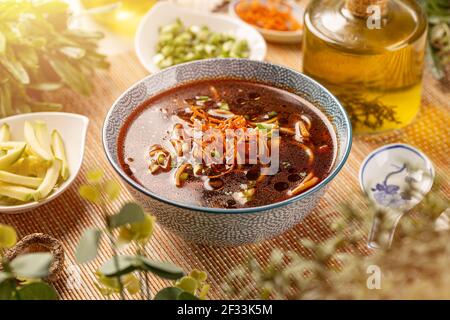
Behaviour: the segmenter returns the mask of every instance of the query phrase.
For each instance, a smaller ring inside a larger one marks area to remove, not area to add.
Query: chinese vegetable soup
[[[330,121],[313,105],[301,97],[284,90],[255,82],[230,79],[206,80],[182,85],[151,98],[136,110],[126,121],[121,130],[118,143],[120,163],[125,173],[148,190],[166,199],[198,206],[216,208],[237,208],[261,206],[282,201],[302,193],[315,186],[330,173],[336,153],[336,138]]]

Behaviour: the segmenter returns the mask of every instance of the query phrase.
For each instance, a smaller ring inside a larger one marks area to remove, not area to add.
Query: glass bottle
[[[100,10],[99,14],[92,14],[92,17],[112,31],[118,34],[130,37],[133,37],[141,19],[147,12],[158,0],[123,0],[119,1],[115,0],[80,0],[85,9],[100,8],[104,8],[104,10]]]
[[[303,66],[304,73],[312,77],[324,85],[338,97],[346,109],[353,123],[353,128],[356,133],[374,133],[401,128],[412,122],[420,109],[423,65],[425,53],[427,24],[426,15],[416,0],[313,0],[306,9],[303,48],[304,53]]]

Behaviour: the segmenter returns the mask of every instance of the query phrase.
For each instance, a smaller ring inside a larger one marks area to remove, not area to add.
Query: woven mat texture
[[[148,256],[155,259],[171,261],[181,266],[186,270],[197,268],[208,272],[212,286],[209,298],[220,299],[225,297],[220,285],[223,278],[233,267],[243,262],[250,254],[264,260],[275,247],[299,251],[298,240],[305,237],[319,242],[327,239],[330,235],[329,223],[339,216],[338,208],[341,203],[349,201],[364,208],[364,204],[358,183],[357,175],[361,162],[370,151],[381,145],[394,142],[408,143],[419,148],[427,154],[435,164],[438,174],[444,178],[443,192],[450,195],[450,161],[450,88],[444,88],[427,73],[425,77],[422,109],[415,122],[402,131],[373,137],[355,137],[351,154],[344,168],[332,184],[314,212],[296,227],[275,239],[258,244],[231,248],[215,248],[190,244],[157,226],[153,237],[147,248]],[[99,299],[103,298],[94,286],[94,272],[102,262],[110,256],[109,248],[106,242],[101,244],[98,260],[83,266],[77,265],[74,258],[75,247],[83,230],[92,226],[102,227],[103,223],[102,215],[99,209],[81,200],[77,192],[78,188],[85,180],[85,172],[92,168],[100,167],[105,169],[107,178],[120,180],[107,162],[102,148],[101,133],[104,118],[107,111],[118,96],[134,83],[148,74],[137,60],[133,52],[123,55],[111,57],[111,69],[106,72],[99,72],[94,80],[95,92],[90,98],[84,98],[68,91],[59,94],[56,99],[64,103],[65,111],[83,114],[89,117],[90,124],[83,167],[73,186],[59,198],[36,210],[18,215],[10,215],[0,214],[0,223],[12,225],[17,229],[20,237],[36,232],[47,233],[62,241],[66,255],[66,265],[65,276],[55,284],[62,299]],[[301,50],[296,46],[280,46],[270,45],[267,60],[301,70]],[[121,204],[132,199],[128,192],[124,191],[119,201],[109,206],[110,212],[116,212]],[[168,283],[152,277],[150,289],[154,292]]]

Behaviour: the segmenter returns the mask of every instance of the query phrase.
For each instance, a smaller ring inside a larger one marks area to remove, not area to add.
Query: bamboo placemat
[[[375,148],[386,143],[399,142],[409,143],[419,148],[427,154],[435,164],[438,174],[444,178],[444,193],[450,195],[450,162],[450,97],[449,88],[443,88],[426,73],[424,84],[424,95],[421,113],[413,124],[399,132],[375,137],[358,137],[354,139],[353,149],[345,167],[332,184],[314,212],[292,230],[272,240],[258,244],[231,248],[215,248],[189,244],[169,232],[157,227],[147,250],[148,256],[155,259],[171,261],[183,267],[186,271],[196,268],[207,271],[212,287],[208,298],[217,299],[225,297],[220,285],[224,276],[236,265],[245,261],[247,256],[252,255],[262,259],[266,258],[275,247],[299,251],[298,240],[305,237],[320,242],[330,236],[330,230],[327,223],[339,216],[339,205],[348,200],[364,209],[364,202],[358,185],[357,174],[361,162],[368,153]],[[97,74],[94,80],[96,92],[89,98],[83,98],[69,91],[59,94],[56,99],[64,103],[65,111],[83,114],[89,117],[90,123],[84,162],[81,173],[72,187],[60,197],[43,207],[27,213],[16,215],[0,214],[0,222],[14,226],[21,237],[34,232],[41,232],[49,234],[62,241],[66,254],[66,276],[55,285],[62,299],[95,299],[102,298],[94,286],[94,272],[102,262],[110,256],[107,244],[102,243],[97,261],[83,266],[77,265],[74,258],[75,247],[83,230],[91,226],[102,226],[102,215],[99,209],[81,200],[77,192],[87,170],[96,167],[104,168],[108,178],[119,180],[105,158],[102,146],[101,133],[104,118],[108,109],[117,97],[131,85],[148,74],[139,64],[134,53],[112,57],[110,71]],[[269,45],[268,60],[272,62],[286,65],[295,69],[301,70],[301,52],[298,46],[281,46]],[[124,189],[120,201],[108,207],[111,212],[116,212],[122,203],[131,200],[131,195]],[[152,277],[151,288],[153,292],[165,286],[167,282]]]

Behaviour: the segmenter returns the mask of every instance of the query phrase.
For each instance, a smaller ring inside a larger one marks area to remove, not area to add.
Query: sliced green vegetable
[[[9,127],[7,124],[3,124],[0,129],[0,142],[5,142],[10,140],[10,132]],[[0,156],[2,156],[6,154],[7,153],[3,150],[0,150]],[[0,37],[1,39],[1,35]]]
[[[10,184],[23,186],[33,188],[37,188],[39,187],[43,180],[42,178],[31,177],[20,175],[14,174],[6,171],[0,170],[0,181],[6,183]]]
[[[46,174],[42,183],[36,191],[34,195],[34,200],[38,201],[47,197],[51,192],[55,186],[58,180],[62,165],[62,161],[58,159],[54,158],[51,166],[48,170]]]
[[[24,142],[14,141],[7,141],[5,142],[0,142],[0,149],[4,151],[15,149],[19,148],[23,146]]]
[[[10,129],[8,124],[3,124],[0,129],[0,142],[6,142],[10,140]]]
[[[55,129],[50,136],[46,123],[38,120],[34,123],[28,121],[24,123],[24,133],[26,141],[22,142],[11,140],[11,136],[9,128],[7,124],[1,125],[0,131],[0,205],[16,205],[18,201],[22,202],[37,201],[44,199],[58,186],[58,182],[69,177],[69,172],[66,153],[64,143],[59,133]]]
[[[22,155],[26,148],[26,144],[24,142],[21,147],[8,151],[7,154],[0,157],[0,170],[6,169],[8,167],[18,160]]]
[[[69,168],[66,154],[65,145],[62,139],[62,138],[57,130],[54,130],[51,135],[51,148],[52,146],[54,156],[62,161],[61,176],[64,181],[68,179],[70,172]]]
[[[37,137],[36,134],[35,130],[31,122],[27,121],[26,121],[24,125],[24,134],[26,142],[28,143],[30,147],[33,152],[34,153],[44,159],[49,161],[53,159],[50,153],[41,146]]]
[[[25,157],[22,157],[10,167],[7,170],[11,172],[20,175],[38,177],[44,177],[49,166],[49,162],[37,156],[33,155],[29,155]]]
[[[266,130],[270,131],[271,130],[276,126],[275,124],[267,123],[256,123],[256,127],[261,130]]]
[[[36,137],[41,147],[45,150],[47,154],[51,155],[52,154],[51,147],[50,135],[48,131],[47,124],[44,122],[40,121],[36,121],[34,125]]]
[[[5,125],[4,123],[0,129],[0,142],[5,142],[9,140],[11,138],[9,130],[9,126],[5,123]],[[3,150],[0,150],[0,157],[5,155],[7,153]],[[0,38],[1,40],[1,35]]]
[[[27,202],[33,200],[33,197],[35,193],[35,190],[28,188],[20,186],[8,185],[9,184],[0,183],[0,195],[24,202]]]

